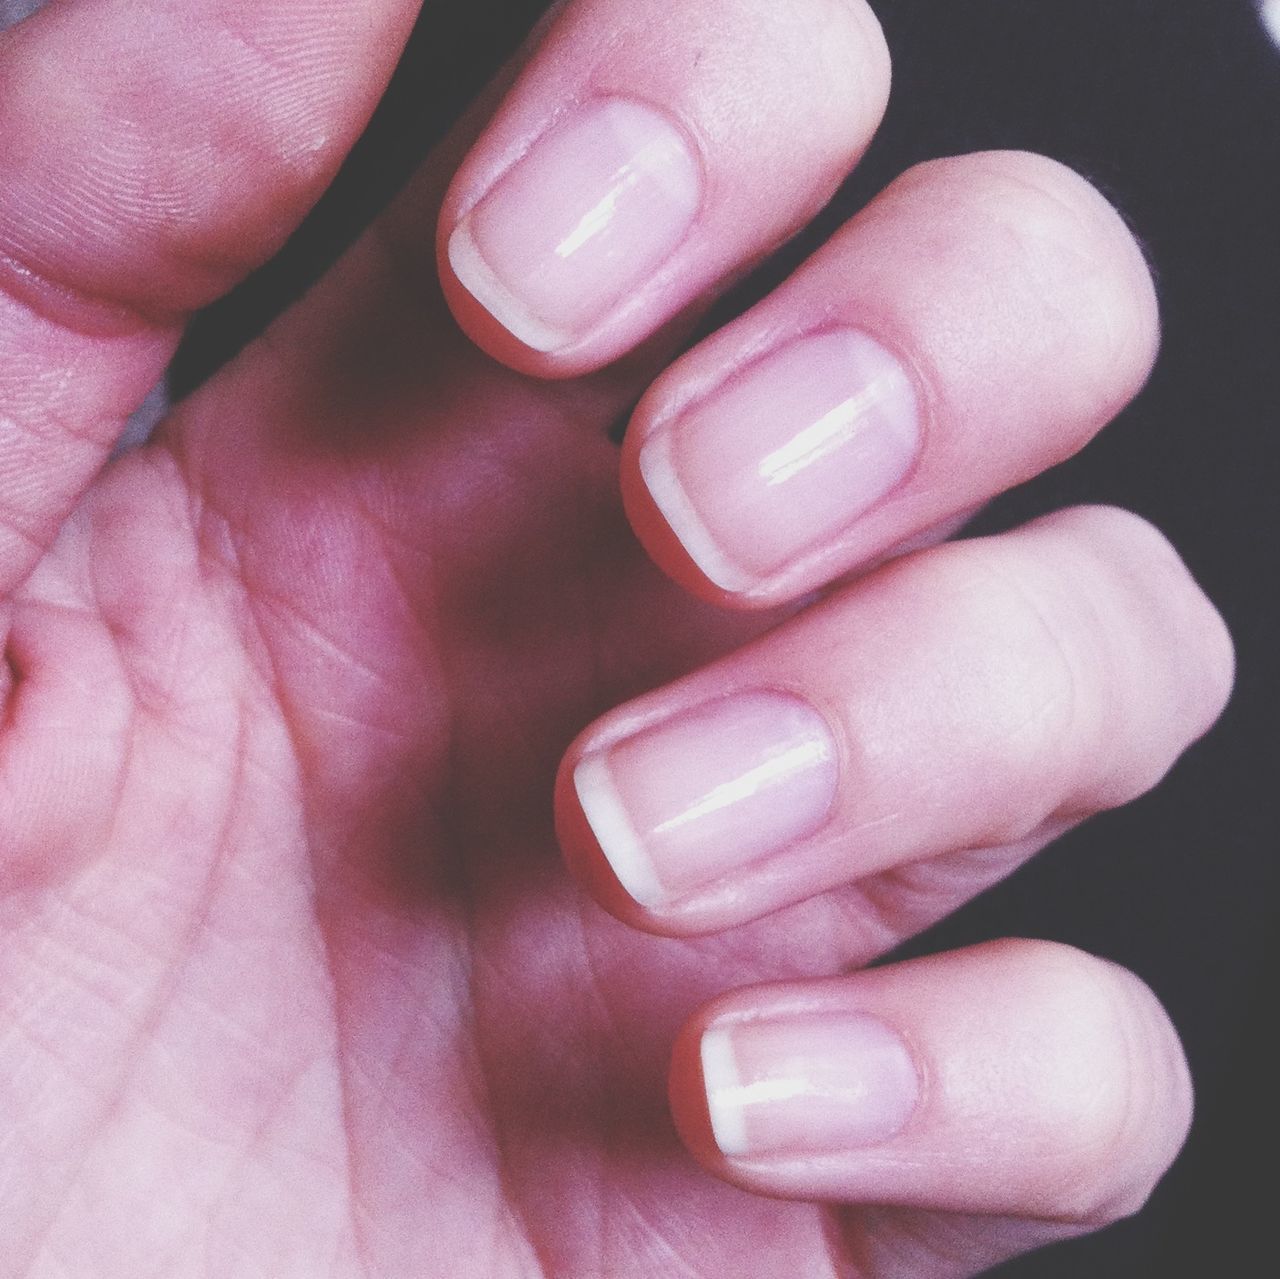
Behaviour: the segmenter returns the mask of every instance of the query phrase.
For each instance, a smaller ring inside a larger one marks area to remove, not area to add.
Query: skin
[[[927,962],[926,968],[855,971],[1006,873],[1058,828],[1156,779],[1208,725],[1230,686],[1230,646],[1209,606],[1153,530],[1117,512],[1066,517],[1033,571],[1092,554],[1126,566],[1083,571],[1118,609],[1117,649],[1162,671],[1149,730],[1113,769],[1082,769],[1076,802],[922,860],[906,849],[691,929],[637,915],[623,922],[602,910],[561,866],[551,796],[568,745],[597,717],[641,693],[677,699],[689,671],[726,672],[785,611],[723,610],[657,568],[631,533],[606,428],[673,354],[689,312],[818,205],[870,136],[874,104],[808,154],[783,226],[734,222],[742,170],[759,139],[731,137],[717,154],[727,192],[698,296],[659,302],[636,329],[560,363],[519,349],[433,276],[429,226],[589,59],[611,8],[575,5],[474,146],[497,102],[488,103],[306,301],[174,415],[151,444],[97,472],[120,424],[163,366],[187,312],[268,256],[323,188],[376,101],[412,18],[413,5],[358,5],[309,25],[287,5],[146,6],[166,68],[208,58],[206,77],[160,71],[145,102],[120,94],[138,16],[125,0],[55,6],[0,43],[0,138],[39,119],[42,145],[4,155],[0,278],[0,446],[7,680],[0,738],[0,1273],[12,1275],[954,1276],[1137,1210],[1182,1141],[1190,1092],[1173,1033],[1150,995],[1128,975],[1066,949],[1018,942]],[[851,1153],[824,1181],[808,1164],[763,1170],[727,1162],[710,1141],[693,1052],[699,1026],[728,1010],[786,998],[850,1000],[876,1010],[962,1078],[990,1079],[978,1049],[1007,1062],[1007,1094],[979,1091],[968,1115],[990,1140],[981,1174],[963,1174],[955,1115],[921,1109],[904,1174]],[[1152,330],[1129,323],[1132,356],[1092,381],[1068,440],[1028,420],[1034,471],[1079,445],[1142,382]],[[724,30],[724,4],[691,5],[659,51],[714,36],[735,81],[780,65],[770,95],[793,78],[787,56],[765,37],[740,49]],[[862,566],[1014,478],[997,472],[885,518],[854,558]],[[794,52],[835,29],[850,59],[883,69],[861,8],[797,5]],[[1046,1065],[1070,1032],[1081,1079],[1154,1081],[1133,1105],[1064,1104]],[[880,573],[833,606],[890,621],[904,608]],[[626,917],[591,847],[564,840],[584,882]],[[979,1027],[949,1013],[1005,989],[998,1016]],[[848,279],[833,260],[812,287],[845,298]],[[685,568],[635,519],[654,556],[677,579]],[[130,174],[152,174],[149,198],[128,199]]]

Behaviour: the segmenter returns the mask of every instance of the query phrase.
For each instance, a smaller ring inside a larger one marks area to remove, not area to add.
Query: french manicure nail
[[[673,421],[658,428],[640,451],[640,467],[652,498],[689,555],[714,584],[734,593],[751,589],[838,536],[903,482],[913,467],[921,444],[918,408],[910,379],[894,355],[861,331],[839,329],[800,338],[744,370]]]
[[[680,130],[656,109],[628,99],[604,99],[586,103],[539,140],[464,217],[451,235],[448,251],[454,274],[475,298],[517,338],[535,350],[554,351],[582,340],[670,257],[694,221],[701,203],[701,172]]]
[[[838,767],[835,744],[827,723],[812,707],[793,695],[774,691],[753,691],[727,696],[681,714],[580,760],[573,777],[581,808],[618,881],[639,904],[650,909],[668,905],[815,832],[823,823],[835,799]]]
[[[863,1014],[814,1014],[766,1020],[712,1025],[704,1032],[700,1047],[702,1071],[713,1135],[721,1151],[729,1157],[820,1154],[860,1149],[888,1140],[904,1128],[917,1104],[919,1085],[916,1067],[902,1038],[879,1019]]]

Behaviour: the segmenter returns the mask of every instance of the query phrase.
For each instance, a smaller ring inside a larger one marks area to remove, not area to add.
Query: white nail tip
[[[585,757],[574,769],[574,784],[583,813],[615,875],[626,892],[641,906],[650,909],[660,906],[667,899],[652,863],[620,800],[603,754]]]
[[[729,1029],[712,1027],[703,1033],[700,1046],[701,1065],[711,1125],[716,1142],[722,1153],[730,1157],[747,1155],[749,1148],[742,1109],[738,1099],[741,1093],[741,1084]]]
[[[728,592],[741,593],[757,584],[725,556],[691,502],[671,463],[669,439],[663,431],[642,447],[639,458],[640,471],[653,501],[694,563],[713,584]]]
[[[542,352],[553,352],[571,344],[571,336],[546,324],[530,312],[497,277],[481,254],[471,233],[468,219],[464,219],[454,230],[448,243],[448,259],[457,279],[478,302],[516,338],[530,348]]]

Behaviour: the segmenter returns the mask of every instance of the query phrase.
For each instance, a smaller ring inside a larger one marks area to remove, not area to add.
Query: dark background
[[[980,519],[980,532],[1002,528],[1067,503],[1105,501],[1136,509],[1167,531],[1229,621],[1240,651],[1239,689],[1224,721],[1157,793],[1061,842],[1018,876],[912,946],[930,951],[1002,935],[1043,936],[1073,943],[1132,967],[1155,986],[1183,1034],[1197,1082],[1201,1110],[1189,1148],[1144,1214],[1099,1236],[1038,1255],[1000,1270],[1007,1277],[1245,1276],[1275,1272],[1269,1244],[1277,1127],[1270,1016],[1275,1005],[1278,752],[1276,468],[1270,441],[1280,419],[1280,58],[1246,0],[873,0],[895,55],[895,87],[887,122],[865,163],[817,225],[722,307],[718,318],[752,300],[897,173],[919,159],[982,148],[1029,148],[1062,159],[1092,178],[1124,212],[1146,246],[1159,278],[1166,326],[1164,353],[1148,390],[1084,455],[1003,499]],[[430,0],[387,101],[334,189],[278,261],[196,323],[172,373],[175,392],[188,391],[304,288],[398,185],[545,8],[539,0]]]

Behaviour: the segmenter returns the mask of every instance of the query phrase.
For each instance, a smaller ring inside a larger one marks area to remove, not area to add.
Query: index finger
[[[889,63],[883,36],[864,0],[613,0],[572,0],[457,173],[444,203],[437,234],[440,271],[447,298],[462,326],[487,352],[515,368],[541,376],[566,377],[593,370],[623,355],[800,229],[827,201],[869,142],[882,116],[888,93]]]

